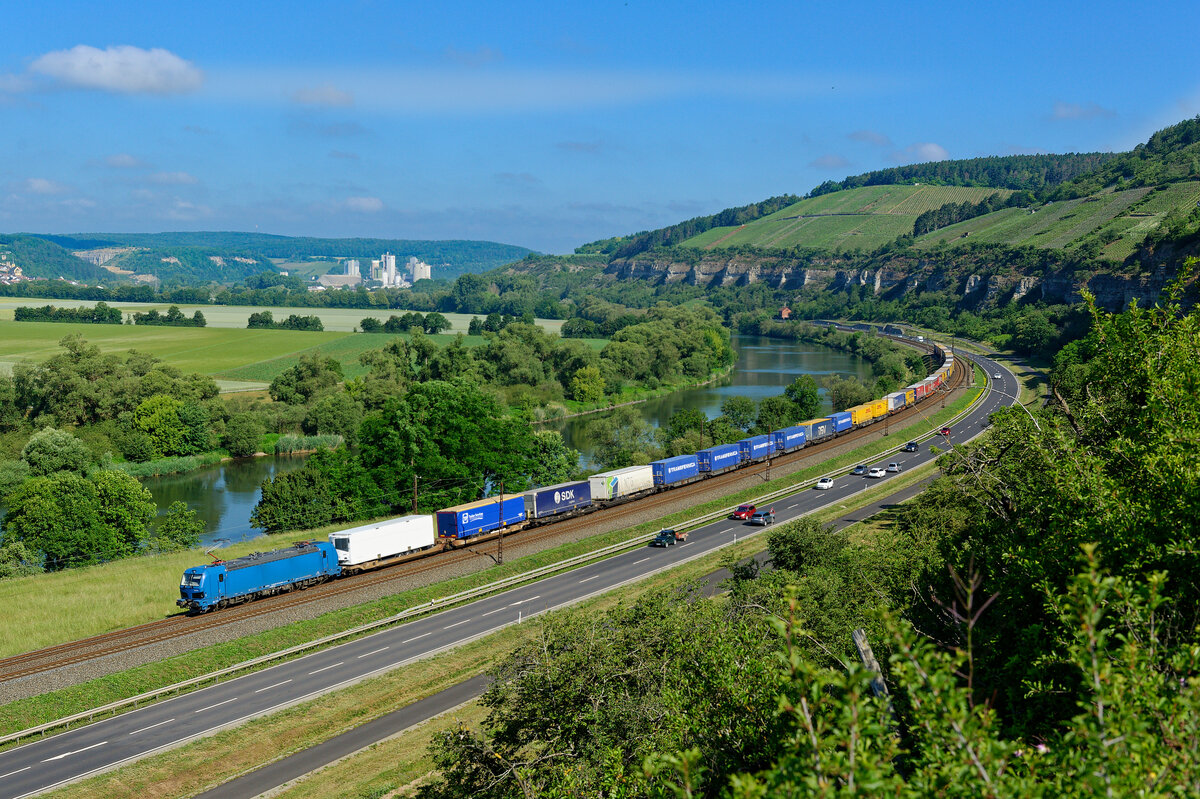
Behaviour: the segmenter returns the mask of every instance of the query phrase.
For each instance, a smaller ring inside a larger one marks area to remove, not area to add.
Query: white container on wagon
[[[351,573],[381,566],[393,559],[433,546],[436,536],[432,515],[410,515],[330,533],[329,538],[336,550],[343,572]]]
[[[649,465],[627,467],[589,476],[590,489],[593,501],[609,500],[624,497],[654,488],[653,468]]]

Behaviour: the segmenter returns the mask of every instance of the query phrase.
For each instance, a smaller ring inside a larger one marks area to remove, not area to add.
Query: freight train
[[[534,489],[523,493],[491,497],[439,510],[433,515],[412,515],[330,533],[328,541],[299,542],[288,548],[190,568],[183,573],[177,605],[192,612],[205,612],[269,595],[305,588],[329,579],[398,563],[426,550],[451,547],[472,538],[501,530],[514,531],[635,499],[789,453],[875,423],[911,405],[924,401],[947,384],[956,364],[952,351],[938,343],[933,350],[943,363],[932,375],[903,389],[846,410],[730,444],[715,446],[693,453],[591,475],[587,479]]]

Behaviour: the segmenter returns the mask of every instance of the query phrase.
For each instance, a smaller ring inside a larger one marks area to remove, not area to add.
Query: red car
[[[951,429],[948,427],[944,427],[940,430],[940,434],[944,436],[949,436],[951,433]]]
[[[733,519],[745,520],[750,518],[756,510],[756,506],[751,504],[741,504],[731,513],[730,518]]]

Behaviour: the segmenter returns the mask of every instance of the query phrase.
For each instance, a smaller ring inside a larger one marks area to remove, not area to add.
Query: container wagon
[[[899,391],[889,394],[884,398],[887,404],[887,410],[889,413],[897,411],[905,407],[906,403],[906,392],[902,391]]]
[[[530,519],[540,519],[572,511],[592,505],[591,487],[588,480],[568,482],[531,490],[524,493],[526,517]]]
[[[679,484],[696,478],[700,475],[697,455],[695,454],[677,456],[657,461],[651,463],[653,481],[655,486],[665,486]]]
[[[774,447],[772,437],[768,435],[759,435],[747,438],[738,442],[742,463],[759,461],[770,457],[773,453]]]
[[[740,449],[737,444],[726,444],[701,450],[696,453],[699,471],[706,474],[717,474],[740,465],[741,461]]]
[[[810,443],[822,440],[830,437],[836,434],[836,423],[830,418],[822,418],[802,422],[799,426],[805,429],[807,434],[807,439]]]
[[[839,434],[851,429],[853,425],[853,421],[850,412],[845,411],[832,414],[829,418],[834,422],[835,428],[835,432]]]
[[[181,580],[180,597],[175,604],[194,612],[203,612],[298,588],[305,588],[339,575],[340,568],[336,551],[328,541],[299,542],[288,548],[266,552],[257,552],[231,560],[186,569]]]
[[[801,448],[806,444],[807,436],[805,428],[800,426],[794,426],[771,432],[774,443],[776,452],[791,452]]]
[[[873,409],[870,403],[864,403],[864,404],[852,407],[847,412],[851,415],[852,424],[856,427],[870,423],[874,418]]]
[[[502,527],[521,525],[526,519],[525,500],[523,495],[506,495],[479,500],[436,511],[438,537],[445,539],[460,539],[494,531]]]
[[[589,477],[592,497],[594,501],[609,501],[638,494],[653,488],[654,484],[652,468],[648,464],[623,468],[593,475]]]
[[[873,400],[866,404],[870,405],[872,420],[877,420],[887,415],[889,410],[889,404],[886,398],[887,397]]]
[[[436,538],[433,516],[427,515],[411,515],[330,533],[329,539],[335,549],[343,573],[350,574],[387,565],[397,559],[413,552],[430,548],[435,544]]]

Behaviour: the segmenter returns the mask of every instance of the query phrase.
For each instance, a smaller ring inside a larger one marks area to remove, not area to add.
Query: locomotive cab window
[[[193,573],[191,574],[185,574],[182,583],[184,586],[195,587],[201,586],[202,575],[197,573]]]

